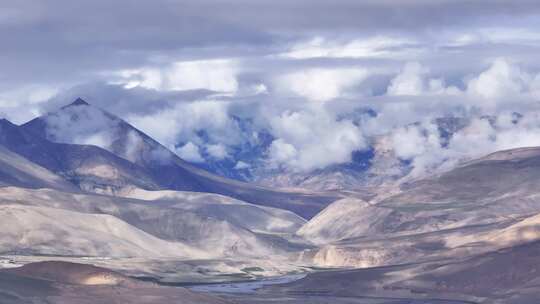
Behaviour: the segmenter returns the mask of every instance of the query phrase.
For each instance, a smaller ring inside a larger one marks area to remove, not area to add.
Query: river
[[[263,287],[271,285],[284,284],[296,281],[304,278],[307,274],[296,274],[294,275],[289,275],[277,277],[269,278],[265,278],[260,280],[247,282],[238,282],[224,283],[208,284],[198,285],[187,287],[191,290],[196,292],[213,293],[222,293],[245,294],[253,293],[257,290]]]

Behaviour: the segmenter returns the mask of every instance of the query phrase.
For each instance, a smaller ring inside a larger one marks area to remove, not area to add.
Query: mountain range
[[[290,191],[279,191],[261,186],[257,186],[221,177],[207,172],[191,165],[145,134],[119,118],[101,109],[91,106],[80,98],[56,111],[37,118],[20,126],[15,125],[6,120],[0,121],[1,134],[0,143],[8,149],[52,172],[84,191],[99,193],[114,194],[130,187],[148,190],[171,190],[204,192],[222,194],[259,205],[277,207],[293,211],[306,218],[311,217],[336,198],[336,194]],[[87,138],[99,134],[107,139],[93,142]],[[66,135],[63,130],[69,130]]]
[[[243,142],[237,145],[228,146],[229,157],[219,159],[203,154],[204,162],[192,161],[192,165],[218,175],[237,180],[273,188],[298,188],[313,191],[363,191],[367,188],[379,187],[402,182],[406,179],[419,178],[410,174],[414,168],[410,158],[403,157],[397,153],[393,143],[393,134],[389,131],[380,131],[374,135],[366,136],[366,147],[351,152],[350,160],[314,169],[298,171],[287,166],[277,166],[268,160],[269,149],[273,141],[277,139],[272,134],[271,130],[254,124],[250,119],[233,116],[231,118],[239,132],[243,134],[257,134],[257,139]],[[476,120],[484,121],[494,128],[497,128],[497,116],[475,114],[459,116],[441,116],[423,122],[436,130],[435,135],[442,149],[448,148],[449,144],[455,135],[472,125]],[[354,111],[345,117],[338,117],[338,119],[347,119],[360,127],[362,119],[366,116],[373,118],[379,114],[372,109],[366,108]],[[203,145],[212,143],[203,131],[197,133],[197,141]],[[426,133],[425,126],[419,122],[414,122],[407,125],[396,127],[417,128],[422,133]],[[517,125],[524,116],[516,112],[512,112],[512,124]],[[470,155],[461,155],[460,161],[475,158]],[[237,166],[238,162],[242,162],[243,166]]]
[[[388,173],[383,168],[399,160],[378,148],[356,157],[371,160],[370,166],[336,166],[311,178],[312,186],[326,184],[325,191],[260,186],[216,175],[187,163],[170,150],[117,116],[78,99],[73,103],[18,126],[6,120],[0,121],[0,243],[0,303],[37,303],[46,298],[52,303],[89,303],[97,296],[107,303],[161,303],[165,301],[184,303],[260,303],[268,299],[298,303],[314,302],[350,303],[351,299],[376,303],[433,303],[537,303],[540,297],[535,288],[540,276],[536,266],[540,229],[540,147],[530,147],[501,151],[476,159],[462,162],[445,171],[412,179]],[[218,292],[200,295],[177,285],[251,280],[292,274],[306,276],[294,282],[262,288],[257,292],[239,295]],[[335,190],[335,180],[355,184],[371,170],[381,170],[377,177],[388,181]],[[442,121],[450,136],[464,122]],[[25,286],[32,286],[32,292],[25,292]]]

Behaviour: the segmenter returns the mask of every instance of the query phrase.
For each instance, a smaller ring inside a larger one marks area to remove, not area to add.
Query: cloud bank
[[[68,103],[79,96],[93,104],[124,118],[165,145],[186,160],[199,164],[218,164],[239,170],[263,166],[273,169],[306,172],[351,162],[355,152],[369,150],[378,137],[386,137],[397,158],[412,164],[412,174],[419,175],[500,149],[539,144],[536,136],[540,94],[540,65],[536,59],[540,48],[540,37],[537,33],[540,8],[536,1],[426,1],[422,0],[390,1],[294,1],[237,1],[230,3],[211,1],[156,1],[134,5],[122,0],[113,2],[100,0],[81,4],[57,0],[53,6],[35,1],[21,1],[0,4],[0,52],[0,114],[19,123]],[[111,141],[97,114],[76,132],[59,128],[69,122],[51,116],[51,132],[58,140],[105,146]],[[447,130],[441,130],[440,118],[446,118]]]

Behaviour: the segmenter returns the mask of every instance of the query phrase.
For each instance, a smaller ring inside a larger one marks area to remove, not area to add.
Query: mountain
[[[204,280],[239,280],[332,267],[360,268],[355,270],[315,273],[295,283],[269,288],[275,293],[291,292],[302,303],[314,295],[324,295],[327,302],[340,297],[370,296],[385,299],[424,300],[446,303],[444,299],[491,303],[495,301],[536,301],[535,285],[540,278],[534,265],[540,239],[540,148],[523,148],[497,152],[478,159],[464,162],[445,172],[414,180],[404,179],[409,164],[397,158],[388,147],[388,137],[381,136],[372,142],[373,150],[354,154],[354,164],[340,165],[314,172],[311,177],[274,174],[275,182],[295,183],[336,190],[346,183],[356,190],[319,192],[276,190],[219,177],[187,163],[159,143],[121,119],[80,100],[19,126],[0,120],[0,232],[0,255],[28,266],[0,271],[0,302],[29,303],[23,285],[35,287],[31,294],[37,297],[57,297],[66,303],[98,297],[120,301],[133,301],[135,295],[153,295],[149,301],[173,302],[200,299],[200,303],[221,303],[216,299],[193,294],[184,289],[170,289],[128,278],[127,274],[163,284]],[[101,267],[58,262],[34,263],[52,258],[96,264]],[[449,136],[459,128],[461,122],[443,121]],[[262,300],[245,298],[245,304]],[[474,275],[467,275],[467,269],[474,269]]]
[[[35,190],[5,186],[0,193],[0,212],[5,220],[0,225],[4,236],[0,242],[0,253],[41,254],[68,256],[129,257],[192,259],[233,257],[246,259],[268,255],[285,255],[304,246],[287,241],[287,235],[292,235],[305,221],[291,212],[253,205],[214,194],[172,192],[132,193],[131,197],[143,197],[144,200],[87,194],[73,194],[50,189]]]
[[[377,197],[370,199],[348,198],[335,202],[301,228],[298,233],[319,244],[318,248],[306,250],[300,255],[304,262],[313,261],[318,267],[340,267],[329,271],[321,271],[309,274],[304,278],[290,283],[264,288],[248,300],[255,302],[271,295],[282,295],[282,300],[299,303],[317,300],[335,303],[348,303],[352,300],[382,303],[450,303],[454,304],[477,303],[539,303],[540,297],[537,286],[540,281],[539,257],[540,243],[540,222],[539,185],[540,147],[500,151],[460,165],[446,172],[402,185],[398,188],[381,189]]]
[[[120,132],[120,138],[125,134],[136,134],[141,140],[135,144],[118,139],[112,147],[101,148],[91,141],[64,142],[58,138],[48,138],[41,128],[15,125],[6,120],[0,121],[0,213],[4,220],[0,224],[3,235],[0,245],[0,254],[21,257],[55,256],[79,261],[87,259],[102,261],[106,266],[161,280],[181,280],[185,277],[208,277],[210,273],[233,272],[247,278],[257,275],[296,270],[300,267],[291,263],[298,251],[312,247],[296,236],[295,232],[305,223],[305,219],[289,210],[267,206],[273,204],[297,207],[296,211],[305,216],[312,215],[340,194],[321,195],[304,192],[277,191],[230,181],[191,167],[152,139],[115,117],[80,100],[59,110],[75,115],[66,118],[83,126],[84,122],[76,120],[86,115],[101,115],[108,131]],[[238,192],[239,196],[252,197],[256,204],[209,192],[221,186],[227,193]],[[84,135],[85,131],[69,125],[68,131]],[[172,273],[170,268],[183,267],[184,272]],[[174,189],[195,187],[196,191],[178,191]],[[106,124],[111,121],[120,124],[118,128]],[[171,181],[165,178],[170,171]],[[204,192],[202,186],[210,188]],[[267,203],[268,198],[276,199]]]
[[[147,190],[174,190],[216,193],[237,198],[251,203],[290,210],[306,218],[310,218],[339,196],[334,193],[326,193],[278,191],[217,176],[189,164],[150,137],[121,119],[107,112],[92,106],[79,98],[73,103],[56,111],[37,118],[21,126],[19,131],[39,143],[26,145],[24,150],[19,143],[10,145],[15,151],[30,158],[37,163],[81,186],[85,190],[114,193],[131,186]],[[68,151],[63,153],[60,161],[52,156],[58,155],[57,149],[64,149]],[[38,155],[46,155],[48,159],[43,159]],[[81,161],[91,159],[87,165]],[[65,161],[73,165],[65,167]],[[35,151],[41,149],[46,151]]]
[[[144,170],[126,160],[98,147],[89,145],[78,145],[59,143],[55,143],[15,125],[5,119],[0,121],[0,144],[12,151],[62,177],[67,181],[86,191],[112,193],[118,189],[129,185],[149,189],[158,189],[159,187]]]
[[[59,176],[36,164],[13,152],[0,145],[0,186],[5,186],[9,185],[32,188],[53,188],[68,191],[77,191],[77,188]]]
[[[310,274],[305,278],[292,283],[273,286],[260,291],[261,297],[265,295],[284,295],[293,303],[301,303],[318,297],[321,301],[325,299],[332,299],[332,303],[350,303],[351,299],[368,299],[368,303],[412,303],[416,304],[431,303],[460,304],[473,303],[516,304],[534,304],[540,300],[537,285],[540,279],[538,266],[540,249],[539,241],[474,256],[451,260],[439,260],[422,263],[412,263],[372,268],[324,271]],[[258,297],[254,297],[250,300],[255,301]]]
[[[297,233],[301,236],[317,244],[323,244],[360,236],[371,234],[374,226],[382,221],[381,218],[388,216],[390,212],[388,209],[378,208],[361,199],[351,198],[346,198],[333,203],[322,211],[299,229]]]
[[[387,190],[373,200],[348,199],[335,202],[301,228],[298,234],[318,244],[324,244],[322,248],[307,254],[319,264],[329,266],[355,266],[370,267],[415,261],[424,258],[435,258],[444,255],[465,256],[511,245],[501,239],[488,241],[480,247],[473,244],[504,235],[505,231],[524,231],[522,226],[529,223],[540,211],[538,200],[540,181],[540,148],[523,148],[498,152],[476,160],[465,163],[447,172],[421,180],[401,185],[400,189]],[[517,243],[536,240],[540,235],[522,232],[507,238]]]
[[[155,204],[171,205],[177,208],[194,212],[202,216],[226,221],[249,230],[266,234],[294,233],[306,222],[303,218],[289,211],[275,208],[254,205],[228,197],[220,195],[207,193],[168,191],[147,191],[139,189],[133,189],[121,194],[122,196],[141,200],[149,201]]]
[[[203,256],[202,252],[178,242],[167,242],[142,231],[113,216],[101,214],[87,214],[70,211],[63,209],[32,206],[10,206],[0,206],[0,214],[5,220],[0,225],[2,232],[2,239],[0,243],[0,252],[8,254],[76,256],[123,257],[166,257],[187,258],[198,255]],[[58,238],[61,234],[62,238]]]
[[[420,262],[395,264],[383,267],[326,271],[310,274],[305,278],[289,284],[275,286],[261,291],[261,294],[287,295],[290,299],[299,296],[304,302],[319,296],[323,299],[333,299],[333,303],[341,303],[337,299],[365,298],[380,301],[379,303],[441,303],[462,304],[469,303],[522,304],[537,303],[540,299],[537,286],[540,279],[540,240],[525,243],[471,256],[451,256]]]
[[[297,188],[321,191],[361,191],[368,187],[377,187],[399,182],[411,172],[413,167],[409,159],[400,159],[395,153],[392,140],[392,134],[384,133],[373,135],[367,138],[367,148],[360,150],[352,151],[350,161],[304,172],[299,172],[292,170],[286,166],[277,167],[267,160],[268,151],[272,143],[276,138],[272,135],[272,131],[255,123],[249,118],[231,116],[230,118],[241,138],[240,143],[226,147],[230,157],[223,159],[216,159],[202,150],[202,155],[205,161],[194,165],[219,175],[274,188]],[[472,117],[443,116],[428,121],[437,130],[440,143],[442,148],[447,147],[454,134],[471,125]],[[366,117],[376,117],[377,113],[370,109],[361,109],[339,117],[337,119],[347,119],[359,127]],[[197,132],[197,142],[201,142],[202,146],[212,144],[206,131],[202,130]],[[421,123],[411,123],[406,126],[423,128]],[[495,118],[484,116],[479,119],[485,119],[494,124]],[[180,141],[179,146],[186,143]],[[520,118],[516,112],[516,119]]]

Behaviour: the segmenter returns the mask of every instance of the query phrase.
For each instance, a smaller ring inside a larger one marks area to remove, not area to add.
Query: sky
[[[385,135],[397,156],[411,161],[419,175],[433,167],[448,166],[460,160],[507,148],[540,145],[539,101],[540,97],[540,5],[538,1],[384,0],[294,0],[176,1],[168,0],[142,1],[71,1],[67,0],[33,1],[0,1],[0,115],[16,123],[22,123],[65,104],[78,97],[121,117],[155,138],[189,161],[201,163],[213,159],[233,158],[232,148],[257,140],[262,129],[274,138],[263,154],[270,166],[285,166],[291,170],[305,172],[351,161],[352,152],[367,149],[374,137]],[[469,123],[443,146],[433,119],[450,116],[467,118]],[[249,131],[238,125],[238,118],[252,122]],[[240,159],[233,159],[239,167],[249,166]],[[377,116],[365,115],[367,109],[375,111]]]

